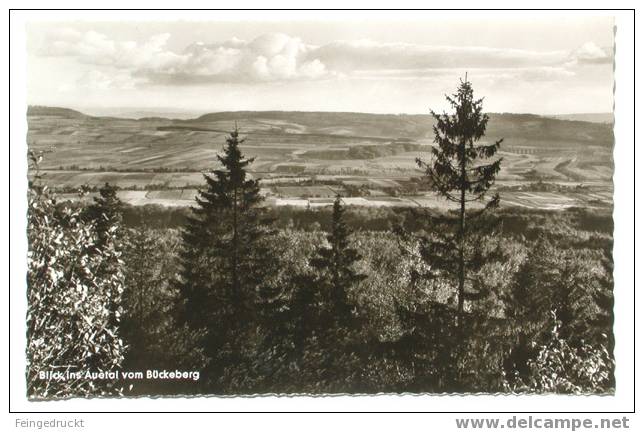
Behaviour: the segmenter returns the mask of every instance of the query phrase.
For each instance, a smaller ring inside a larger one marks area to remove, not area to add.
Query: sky
[[[484,108],[489,112],[553,114],[613,112],[613,18],[594,16],[481,16],[447,17],[424,12],[412,19],[382,18],[315,20],[282,20],[274,18],[250,21],[116,21],[32,22],[27,25],[27,92],[29,104],[68,107],[91,113],[143,110],[199,113],[219,111],[260,110],[341,111],[414,114],[447,109],[444,95],[453,93],[466,72],[477,97],[485,97]]]

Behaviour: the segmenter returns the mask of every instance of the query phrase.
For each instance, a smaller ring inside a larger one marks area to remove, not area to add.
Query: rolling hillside
[[[433,119],[431,115],[381,114],[372,114],[343,112],[303,112],[269,111],[264,112],[240,111],[205,114],[195,119],[176,122],[189,127],[204,127],[226,123],[230,124],[236,122],[252,130],[256,130],[286,133],[329,134],[336,135],[418,139],[432,138]],[[608,146],[612,145],[612,127],[606,124],[556,119],[529,114],[492,113],[486,135],[491,139],[496,139],[501,137],[523,143],[534,141],[555,145],[566,145],[573,143]]]
[[[153,117],[134,119],[89,116],[71,109],[48,107],[28,107],[28,144],[30,149],[46,152],[42,166],[53,187],[71,188],[84,184],[96,185],[108,181],[128,189],[163,190],[197,188],[202,182],[201,172],[216,167],[216,153],[221,150],[228,132],[237,124],[246,140],[241,147],[246,156],[255,158],[250,173],[275,187],[267,191],[283,197],[311,195],[311,190],[282,188],[291,184],[301,187],[303,182],[313,185],[320,181],[328,186],[341,185],[340,189],[361,195],[387,196],[408,192],[407,182],[422,175],[415,162],[418,157],[428,160],[433,142],[433,121],[430,115],[388,115],[360,113],[253,111],[211,113],[187,120]],[[504,158],[498,180],[500,184],[518,185],[540,181],[601,184],[608,194],[612,189],[612,126],[607,124],[562,120],[526,114],[491,114],[485,141],[504,138],[499,155]],[[339,190],[332,187],[332,192],[316,192],[312,195],[332,195]]]

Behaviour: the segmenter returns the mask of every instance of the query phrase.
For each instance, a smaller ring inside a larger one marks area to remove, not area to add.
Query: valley
[[[217,167],[216,155],[223,147],[227,133],[237,125],[245,141],[241,147],[247,157],[254,158],[249,175],[262,180],[262,193],[269,205],[314,207],[330,205],[335,194],[341,194],[347,204],[359,206],[434,207],[446,208],[448,203],[434,194],[423,180],[415,158],[430,159],[433,136],[433,121],[430,115],[394,115],[318,112],[228,112],[208,114],[188,120],[153,117],[134,119],[89,116],[74,110],[45,107],[30,107],[28,113],[28,149],[44,153],[40,169],[48,185],[73,200],[81,184],[95,189],[107,182],[119,185],[121,200],[134,205],[157,204],[167,206],[189,206],[203,183],[202,173]],[[495,187],[502,197],[501,205],[546,209],[574,207],[608,207],[612,205],[612,124],[551,118],[524,114],[491,114],[485,139],[488,143],[504,137],[499,154],[504,160]]]

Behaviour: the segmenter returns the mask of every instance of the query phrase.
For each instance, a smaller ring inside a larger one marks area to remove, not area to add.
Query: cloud
[[[310,56],[313,47],[304,43],[298,38],[282,34],[265,34],[249,42],[235,38],[214,44],[194,43],[178,54],[168,50],[166,44],[170,36],[169,34],[156,35],[141,43],[131,41],[119,42],[108,39],[105,35],[92,31],[83,33],[70,29],[63,29],[50,37],[40,51],[41,55],[51,56],[72,57],[82,63],[98,66],[108,66],[118,69],[129,70],[133,76],[152,82],[171,84],[210,82],[253,82],[319,79],[335,75],[319,60]]]
[[[612,49],[602,48],[592,42],[587,42],[572,52],[570,58],[571,63],[576,64],[604,64],[613,62],[613,54]]]
[[[249,42],[234,38],[230,40],[212,44],[197,43],[187,47],[184,53],[187,57],[186,62],[182,65],[180,73],[175,77],[171,74],[160,74],[156,71],[146,71],[156,78],[171,81],[175,78],[181,81],[187,81],[191,80],[198,82],[208,81],[221,82],[260,82],[325,78],[332,75],[318,59],[309,57],[313,47],[302,42],[299,38],[277,33],[263,35]]]
[[[542,66],[555,65],[565,59],[568,53],[564,51],[552,51],[542,52],[514,49],[505,49],[482,47],[466,47],[434,46],[399,43],[380,43],[369,40],[360,40],[356,41],[337,41],[315,49],[315,56],[326,65],[331,68],[345,71],[358,70],[459,68],[518,67],[533,66]]]
[[[402,43],[382,43],[370,40],[336,41],[320,46],[308,44],[297,37],[279,33],[264,34],[250,41],[234,38],[213,43],[195,42],[177,54],[166,47],[171,36],[167,33],[155,35],[142,42],[112,40],[105,35],[93,31],[81,32],[71,29],[61,29],[47,38],[40,51],[40,55],[70,57],[82,63],[102,68],[111,68],[116,78],[110,78],[104,70],[101,75],[88,76],[85,80],[97,79],[97,86],[109,85],[125,88],[146,83],[172,85],[214,83],[249,83],[316,80],[343,77],[359,79],[422,79],[467,70],[481,75],[501,73],[498,78],[521,79],[528,81],[560,80],[575,75],[574,68],[580,65],[612,62],[612,55],[590,41],[572,52],[563,50],[545,51],[482,47],[437,46]]]
[[[100,33],[94,31],[80,32],[67,28],[55,32],[48,37],[40,50],[40,55],[63,57],[72,57],[84,64],[103,66],[111,66],[118,69],[153,69],[159,71],[171,72],[187,60],[186,56],[179,55],[165,49],[166,42],[170,38],[170,34],[161,34],[153,36],[142,43],[131,41],[115,41]]]

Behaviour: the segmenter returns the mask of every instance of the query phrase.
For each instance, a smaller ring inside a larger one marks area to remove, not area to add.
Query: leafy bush
[[[111,394],[121,391],[111,379],[87,379],[87,372],[113,372],[119,368],[123,359],[125,347],[119,333],[123,284],[122,263],[115,239],[119,226],[115,225],[105,229],[98,247],[99,238],[95,224],[82,218],[79,210],[57,205],[55,197],[41,184],[38,174],[30,185],[28,193],[28,217],[27,330],[27,394],[37,398]],[[37,164],[40,158],[32,153],[32,163]],[[59,377],[51,376],[52,372],[59,373]]]
[[[550,322],[552,328],[544,344],[539,347],[536,359],[528,361],[529,375],[524,381],[520,379],[511,383],[506,380],[506,389],[511,391],[520,392],[524,391],[533,392],[560,393],[604,393],[614,391],[614,361],[605,344],[591,345],[583,341],[578,346],[574,346],[560,335],[561,322],[557,320],[556,314],[553,310],[550,315]]]

